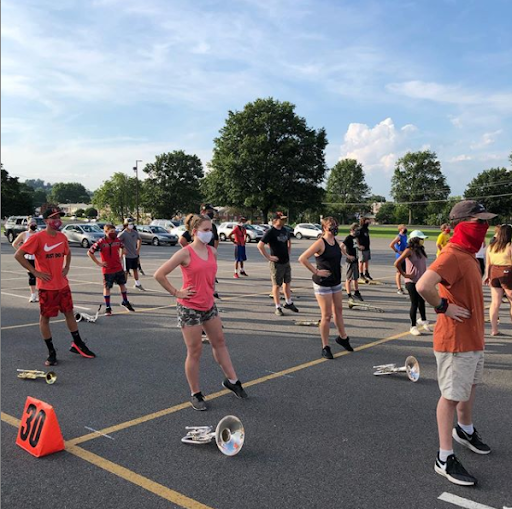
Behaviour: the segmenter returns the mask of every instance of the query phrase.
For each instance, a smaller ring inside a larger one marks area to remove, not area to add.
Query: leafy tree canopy
[[[81,183],[61,183],[63,182],[54,184],[48,198],[55,203],[90,203],[90,196],[86,188]]]
[[[105,210],[105,214],[106,218],[115,222],[122,221],[127,217],[131,216],[135,210],[136,206],[136,179],[121,172],[117,172],[99,188],[95,192],[93,198],[93,203],[95,207]]]
[[[1,171],[1,213],[2,217],[14,215],[27,215],[32,214],[34,209],[32,199],[32,189],[20,182],[18,177],[11,177],[6,170],[4,170],[2,164]]]

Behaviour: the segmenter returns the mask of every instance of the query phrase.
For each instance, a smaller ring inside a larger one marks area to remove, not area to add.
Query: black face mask
[[[206,213],[206,215],[211,219],[213,219],[214,215],[214,212],[210,212],[212,211]]]
[[[337,226],[335,227],[330,227],[329,230],[335,237],[338,233],[338,231],[339,231]]]
[[[30,225],[30,227],[29,227],[31,231],[35,231],[37,229],[37,225]]]

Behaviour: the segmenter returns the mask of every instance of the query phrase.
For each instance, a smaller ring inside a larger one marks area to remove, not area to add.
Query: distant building
[[[80,203],[67,203],[65,204],[58,204],[59,208],[61,208],[68,216],[75,215],[76,211],[80,209],[84,210],[92,206],[90,205],[92,204]]]

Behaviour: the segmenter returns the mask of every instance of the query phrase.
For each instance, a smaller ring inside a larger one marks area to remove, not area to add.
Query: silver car
[[[91,224],[67,224],[61,231],[67,238],[69,243],[79,243],[84,248],[88,248],[98,240],[104,237],[104,231],[97,225],[93,223]]]
[[[142,225],[137,225],[136,227],[139,234],[141,238],[142,243],[152,244],[156,246],[163,244],[169,244],[174,247],[177,244],[178,238],[177,236],[169,233],[164,227],[160,226],[148,225],[150,226]]]

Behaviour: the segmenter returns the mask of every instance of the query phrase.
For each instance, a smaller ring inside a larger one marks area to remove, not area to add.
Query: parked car
[[[82,224],[74,223],[72,224],[67,224],[61,231],[67,238],[69,243],[78,243],[84,248],[88,248],[98,240],[104,237],[104,231],[96,224]]]
[[[28,221],[31,216],[10,216],[6,221],[4,227],[4,233],[10,243],[12,243],[20,233],[28,230]],[[46,229],[46,224],[42,218],[37,217],[33,219],[37,221],[38,230]]]
[[[186,230],[186,228],[184,225],[180,225],[171,229],[170,233],[177,236],[178,238],[181,237]]]
[[[170,233],[172,229],[174,229],[177,225],[172,220],[164,219],[154,219],[150,224],[150,226],[158,226],[163,227],[166,231]]]
[[[169,233],[166,229],[161,226],[147,225],[137,225],[136,228],[141,238],[142,243],[151,244],[158,246],[162,244],[169,244],[174,247],[178,241],[178,237],[175,235]]]
[[[294,230],[294,234],[297,239],[307,238],[312,239],[312,238],[317,239],[322,236],[322,231],[318,227],[313,224],[309,223],[301,223],[296,225]]]
[[[294,233],[294,229],[290,226],[288,225],[284,225],[285,230],[288,232],[291,238],[295,237]]]
[[[271,225],[267,224],[258,224],[260,225],[256,225],[258,226],[265,231],[265,232],[271,228]]]
[[[219,239],[222,241],[228,240],[229,236],[235,227],[238,223],[234,222],[223,222],[218,228]],[[247,231],[246,242],[252,242],[250,241],[258,242],[263,237],[263,232],[257,229],[253,225],[246,224]]]

